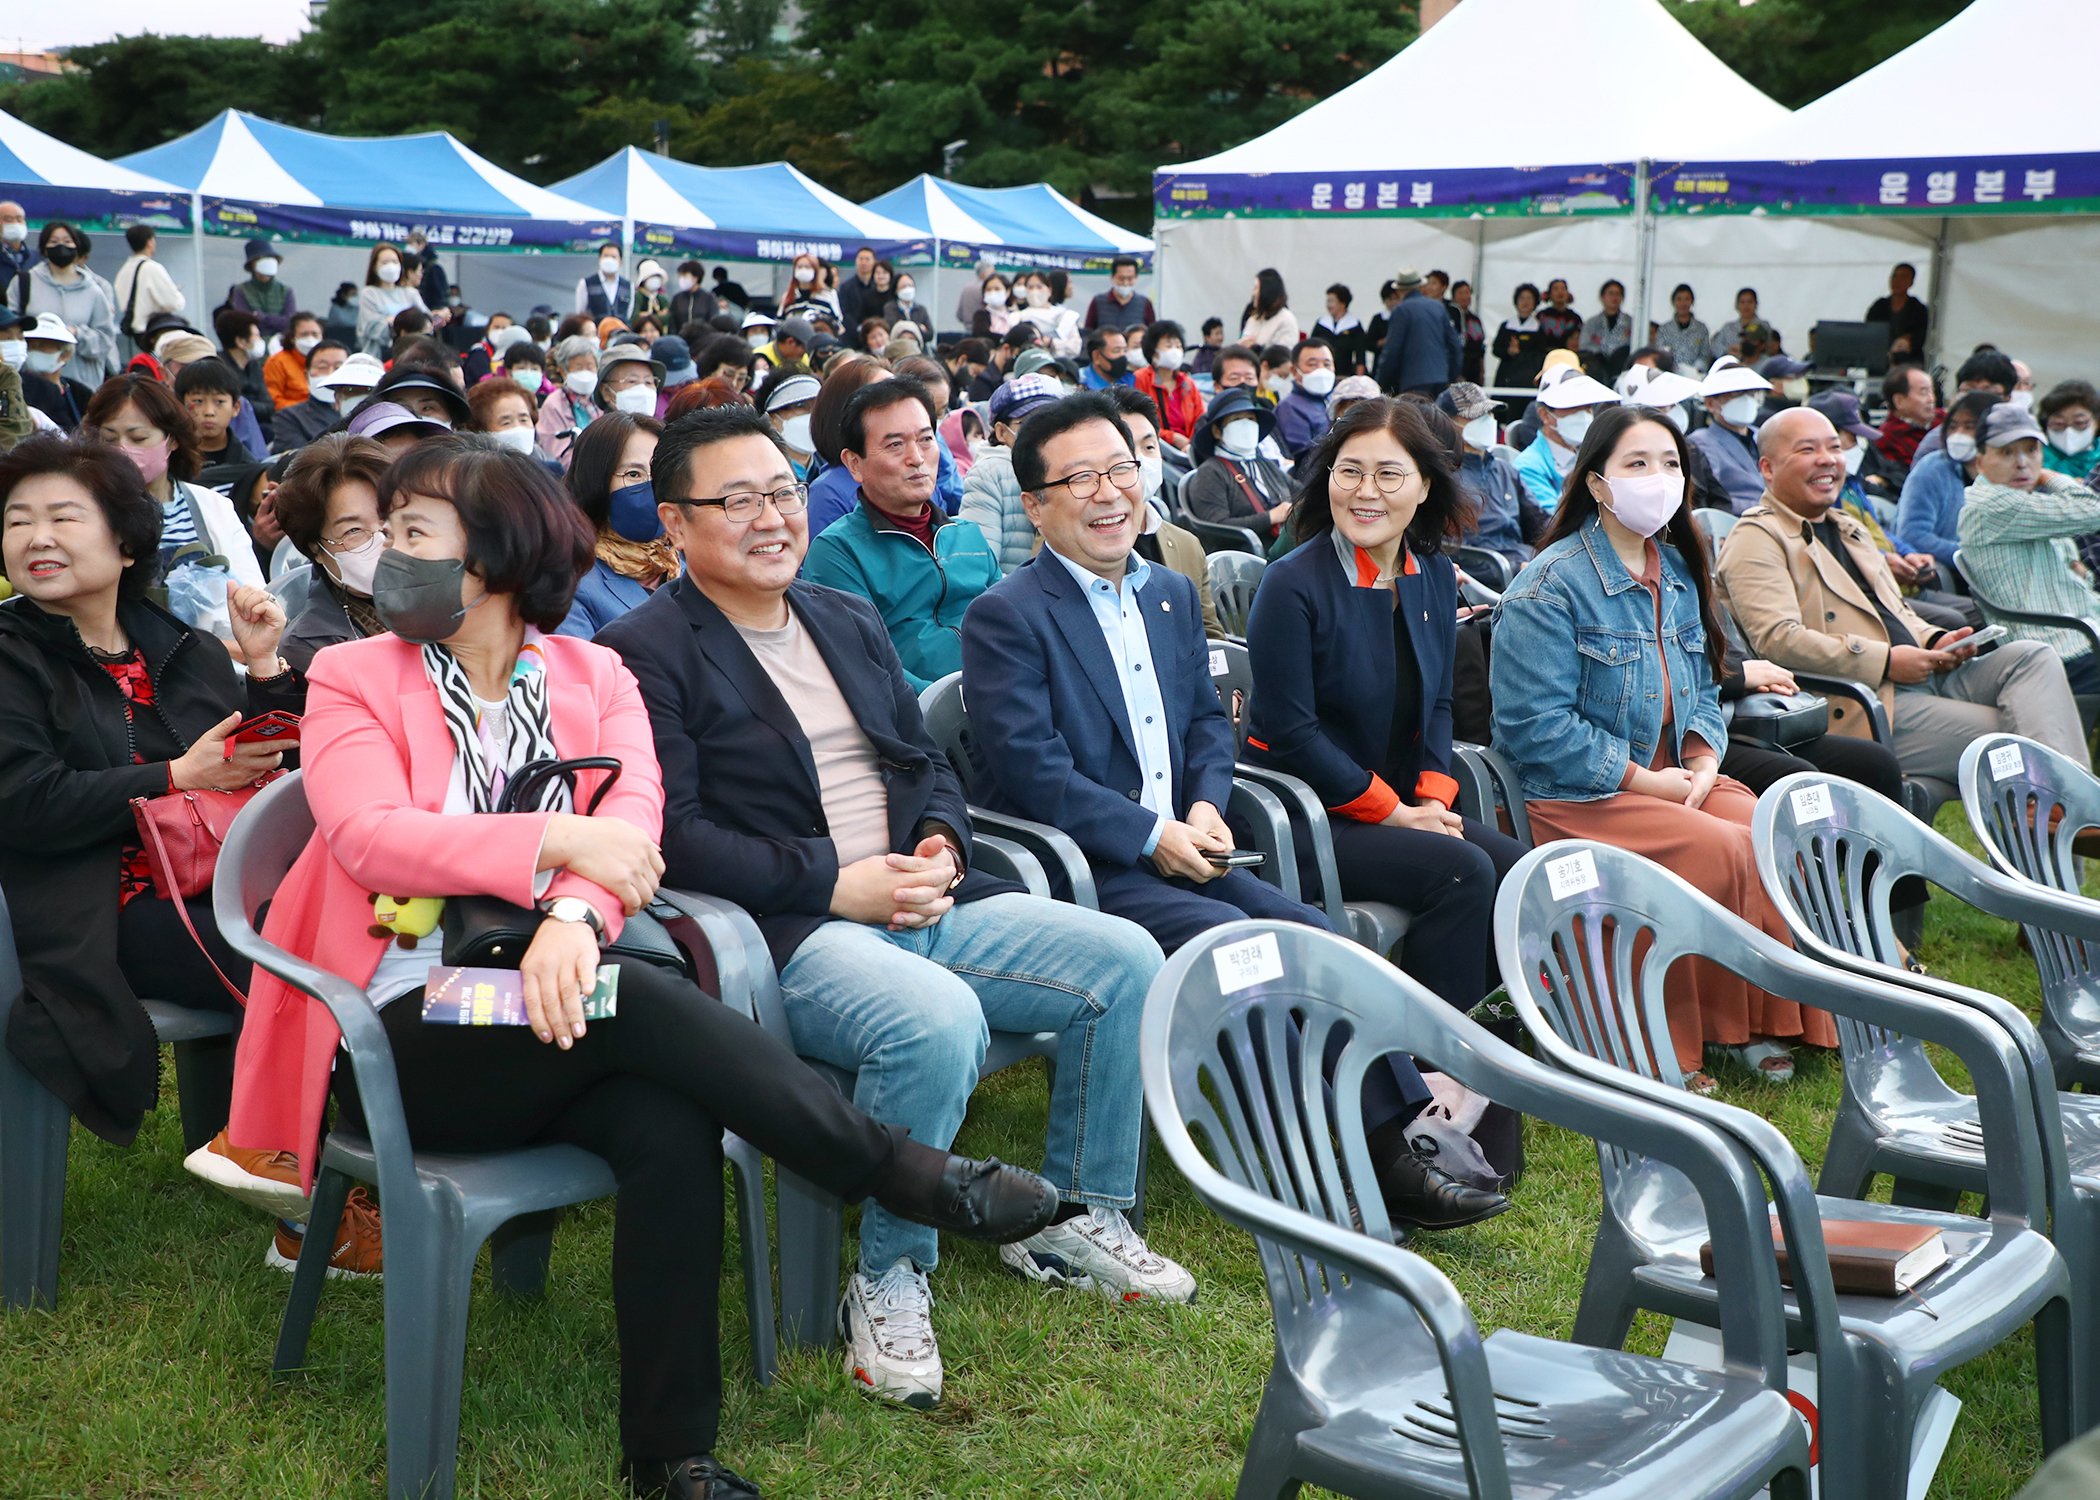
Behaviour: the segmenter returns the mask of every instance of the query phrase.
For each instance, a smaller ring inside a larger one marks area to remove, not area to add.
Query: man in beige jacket
[[[1753,655],[1794,671],[1855,680],[1878,692],[1893,729],[1895,754],[1904,773],[1955,781],[1960,754],[1975,737],[2002,730],[2029,736],[2086,765],[2090,758],[2062,663],[2048,647],[2029,641],[2005,641],[1982,655],[1962,645],[1972,631],[1938,629],[1913,613],[1866,530],[1837,508],[1846,472],[1837,432],[1821,413],[1800,407],[1780,413],[1759,429],[1760,466],[1766,492],[1729,533],[1719,552],[1717,574]],[[1870,730],[1856,706],[1832,699],[1832,728],[1863,736]]]

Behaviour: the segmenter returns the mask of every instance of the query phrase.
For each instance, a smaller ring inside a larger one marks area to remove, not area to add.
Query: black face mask
[[[1119,356],[1109,360],[1107,373],[1110,378],[1120,378],[1128,371],[1128,361],[1127,356]]]
[[[375,609],[386,628],[405,641],[418,645],[440,642],[456,634],[468,609],[487,601],[487,593],[472,606],[463,603],[464,563],[457,559],[422,559],[390,547],[383,553],[375,569],[372,598]]]
[[[61,268],[71,265],[77,258],[78,252],[75,246],[63,244],[53,244],[44,253],[44,258],[54,266]]]

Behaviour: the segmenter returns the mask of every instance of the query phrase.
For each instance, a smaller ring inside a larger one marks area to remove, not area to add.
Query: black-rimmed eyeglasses
[[[671,502],[680,505],[704,505],[722,507],[728,520],[746,522],[758,519],[768,501],[781,516],[792,516],[807,509],[808,487],[800,482],[768,492],[745,491],[718,497],[677,499]]]

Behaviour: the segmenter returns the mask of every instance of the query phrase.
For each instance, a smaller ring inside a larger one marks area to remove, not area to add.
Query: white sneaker
[[[1149,1250],[1121,1210],[1096,1204],[1087,1213],[1050,1226],[1019,1243],[1002,1245],[998,1254],[1005,1265],[1028,1279],[1048,1285],[1090,1290],[1125,1301],[1195,1302],[1198,1287],[1192,1275],[1174,1262]]]
[[[918,1409],[929,1409],[941,1400],[943,1366],[930,1319],[932,1300],[927,1278],[909,1258],[899,1258],[878,1281],[857,1272],[851,1276],[840,1310],[841,1330],[849,1345],[848,1371],[865,1392]]]

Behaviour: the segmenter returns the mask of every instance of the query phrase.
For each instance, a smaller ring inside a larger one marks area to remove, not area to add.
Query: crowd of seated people
[[[127,1143],[157,1098],[158,1054],[136,996],[225,1011],[246,999],[231,1118],[190,1169],[271,1214],[263,1258],[290,1269],[327,1120],[354,1128],[363,1110],[324,1007],[235,958],[203,899],[167,899],[138,840],[132,798],[253,787],[296,762],[317,829],[262,922],[263,938],[352,981],[380,1008],[414,1145],[440,1152],[571,1141],[607,1159],[619,1184],[614,1261],[624,1461],[636,1492],[718,1500],[757,1493],[716,1457],[724,1128],[863,1210],[839,1309],[849,1372],[871,1397],[925,1408],[943,1399],[934,1309],[942,1230],[990,1242],[1021,1283],[1142,1303],[1190,1303],[1197,1278],[1134,1226],[1144,1116],[1135,1037],[1163,956],[1243,915],[1325,929],[1341,901],[1387,903],[1410,918],[1390,960],[1461,1012],[1498,989],[1491,913],[1521,845],[1459,809],[1458,741],[1485,738],[1513,764],[1535,839],[1593,838],[1652,857],[1785,942],[1749,852],[1758,792],[1807,767],[1901,798],[1904,776],[1946,779],[1975,735],[2011,729],[2090,763],[2076,698],[2100,687],[2082,630],[2026,621],[1979,653],[1972,626],[1999,611],[2091,618],[2100,500],[2087,485],[2100,396],[2068,381],[2030,411],[1983,356],[1943,422],[1904,377],[1881,430],[1841,391],[1802,401],[1726,353],[1694,384],[1637,349],[1617,391],[1553,351],[1515,464],[1496,402],[1477,383],[1391,396],[1305,340],[1265,392],[1259,351],[1216,345],[1205,403],[1180,372],[1177,325],[1149,324],[1146,380],[1108,363],[1082,391],[1028,338],[945,357],[818,346],[809,301],[754,348],[734,313],[649,343],[611,314],[497,327],[465,353],[423,332],[354,355],[301,313],[268,361],[269,450],[240,436],[255,382],[173,329],[146,363],[68,397],[80,420],[0,453],[0,537],[13,597],[0,611],[0,865],[26,981],[5,1044],[91,1131]],[[1397,1054],[1368,1073],[1359,1105],[1390,1220],[1449,1232],[1522,1207],[1518,1116]],[[616,1017],[583,1019],[602,950],[663,886],[718,895],[753,914],[778,974],[791,1047],[667,971],[627,964]],[[422,1021],[429,961],[372,922],[379,891],[436,900],[490,895],[546,914],[521,962],[528,1027],[450,1028]],[[1720,1061],[1783,1085],[1801,1048],[1834,1048],[1833,1022],[1698,962],[1671,973],[1664,1004],[1687,1086],[1709,1092]],[[1061,1048],[1038,1173],[951,1155],[992,1031],[1054,1032]],[[1323,806],[1339,890],[1324,891],[1303,813],[1294,814],[1300,899],[1234,861],[1233,778],[1239,762],[1302,779]],[[1033,895],[974,866],[966,780],[989,810],[1061,829],[1088,865],[1099,910]],[[1197,520],[1250,531],[1271,556],[1244,625],[1252,692],[1221,700],[1211,653],[1223,636]],[[1887,745],[1850,700],[1832,698],[1830,732],[1774,750],[1730,734],[1724,706],[1814,677],[1850,679],[1881,699]],[[327,1234],[334,1271],[384,1274],[385,1215],[360,1191]],[[920,693],[959,672],[976,763],[951,767],[919,713]],[[1462,603],[1456,546],[1498,552],[1511,578],[1491,616]],[[535,784],[522,811],[496,811],[510,777],[534,760],[600,756],[621,766]],[[296,736],[232,739],[245,718],[297,714]],[[850,1100],[797,1057],[853,1075]],[[1698,511],[1732,512],[1716,549]],[[989,371],[983,412],[956,404]]]

